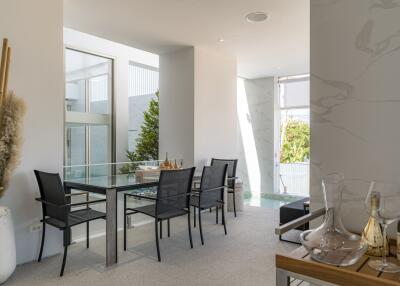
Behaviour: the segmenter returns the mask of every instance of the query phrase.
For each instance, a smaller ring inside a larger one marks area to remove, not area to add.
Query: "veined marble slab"
[[[396,181],[400,182],[400,51],[400,1],[396,0],[311,0],[311,86],[310,90],[311,104],[311,207],[317,207],[322,202],[321,179],[324,175],[334,172],[343,172],[346,178],[343,209],[344,222],[351,230],[360,231],[368,220],[363,204],[370,180]]]

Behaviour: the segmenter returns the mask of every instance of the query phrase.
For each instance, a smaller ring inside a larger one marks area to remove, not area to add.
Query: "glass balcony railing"
[[[308,197],[309,195],[309,179],[310,167],[308,162],[303,163],[281,163],[280,166],[280,177],[281,175],[280,192],[281,194],[285,194]]]

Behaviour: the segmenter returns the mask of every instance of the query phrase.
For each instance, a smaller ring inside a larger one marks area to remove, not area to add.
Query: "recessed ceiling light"
[[[220,38],[218,41],[221,43],[222,43],[226,40],[224,38]]]
[[[266,13],[258,11],[259,12],[253,12],[246,15],[246,19],[247,21],[252,23],[265,21],[268,17]]]

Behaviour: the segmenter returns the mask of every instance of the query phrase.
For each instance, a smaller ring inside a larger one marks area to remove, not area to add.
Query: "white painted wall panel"
[[[29,229],[32,224],[38,223],[41,217],[41,205],[33,200],[39,196],[39,192],[33,170],[37,169],[54,172],[62,172],[63,158],[63,121],[64,87],[63,64],[63,2],[59,0],[39,0],[35,1],[13,0],[1,0],[0,5],[0,10],[3,14],[0,18],[0,39],[7,37],[12,48],[12,53],[9,88],[25,100],[27,107],[27,112],[24,120],[21,164],[14,173],[9,188],[4,197],[0,200],[0,204],[11,208],[14,222],[17,252],[17,263],[22,263],[36,259],[38,254],[40,232],[31,233]],[[61,243],[61,234],[58,230],[48,227],[46,244],[44,255],[54,254],[60,251]]]
[[[167,151],[170,159],[178,158],[183,160],[184,166],[188,167],[193,166],[194,158],[194,63],[194,48],[190,47],[174,52],[164,54],[160,56],[160,95],[159,102],[160,110],[159,119],[160,123],[159,138],[160,142],[159,149],[160,158],[164,158]]]
[[[236,105],[236,61],[230,58],[225,55],[216,53],[207,49],[195,47],[195,90],[194,113],[194,163],[196,167],[201,168],[205,165],[210,163],[210,158],[237,158],[236,151],[237,122]]]

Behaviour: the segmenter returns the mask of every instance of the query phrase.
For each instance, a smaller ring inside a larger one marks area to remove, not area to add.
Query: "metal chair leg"
[[[158,227],[158,220],[156,217],[155,222],[155,229],[156,245],[157,251],[158,261],[161,262],[160,252],[159,245]]]
[[[126,194],[124,194],[124,205],[123,214],[124,220],[123,237],[123,245],[124,251],[126,251],[127,243],[127,218],[126,214],[127,198]]]
[[[219,213],[218,215],[219,211],[218,206],[216,208],[216,224],[220,223],[219,222],[219,217],[218,219]]]
[[[60,277],[62,277],[64,273],[65,263],[66,265],[66,259],[67,255],[68,245],[65,245],[64,248],[64,253],[63,258],[62,265],[60,273]]]
[[[222,210],[222,221],[224,228],[225,235],[227,235],[226,224],[225,213],[225,209],[223,204],[221,208]]]
[[[70,239],[71,233],[70,228],[68,228],[63,231],[63,237],[64,251],[62,264],[60,273],[60,277],[63,276],[64,272],[64,270],[66,262],[67,253],[68,247],[70,243]]]
[[[193,214],[194,224],[194,228],[196,228],[196,207],[193,207]]]
[[[189,236],[190,244],[191,248],[193,248],[193,244],[191,230],[191,225],[190,216],[190,212],[189,212],[187,217],[188,221],[188,226]]]
[[[199,226],[201,241],[202,245],[204,245],[204,242],[202,230],[201,215],[201,211],[199,207],[198,217],[199,215]]]
[[[167,219],[167,229],[168,237],[170,237],[170,219]]]
[[[160,239],[162,239],[163,232],[162,227],[162,220],[158,221],[160,222]]]
[[[86,247],[89,248],[89,235],[90,237],[89,230],[89,222],[90,221],[86,222]],[[87,192],[86,195],[86,202],[89,202],[89,192]],[[86,209],[89,209],[89,203],[86,204]]]
[[[45,227],[46,225],[43,218],[42,234],[41,244],[40,249],[38,260],[38,262],[40,262],[42,258],[43,248],[44,248],[45,234]]]
[[[233,203],[234,213],[234,217],[236,217],[237,216],[236,211],[236,204],[235,191],[233,191]]]
[[[209,209],[210,213],[212,213],[212,208]]]
[[[87,222],[86,225],[86,247],[89,248],[89,222]]]

